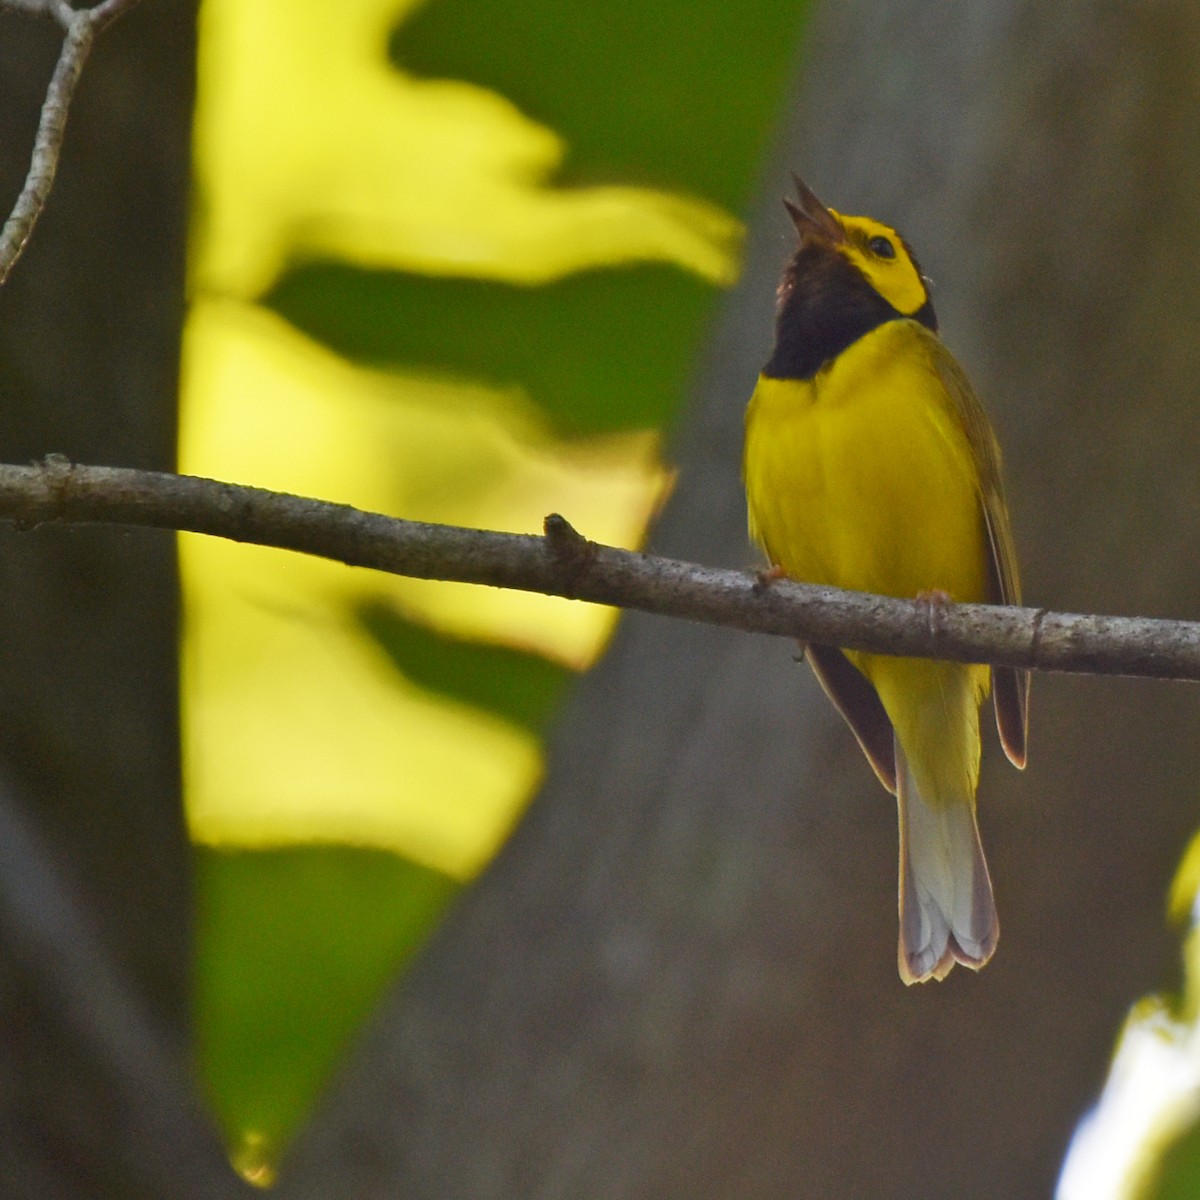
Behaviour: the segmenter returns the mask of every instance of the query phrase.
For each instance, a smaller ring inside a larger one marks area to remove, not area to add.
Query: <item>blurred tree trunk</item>
[[[894,808],[786,644],[631,615],[603,664],[582,683],[556,739],[546,786],[508,846],[395,994],[286,1172],[288,1195],[505,1200],[570,1197],[1007,1197],[1049,1195],[1072,1126],[1099,1086],[1117,1027],[1131,1000],[1174,979],[1176,944],[1163,922],[1164,891],[1197,813],[1194,750],[1200,708],[1194,688],[1043,677],[1035,681],[1031,768],[1018,776],[989,745],[981,790],[982,816],[1004,930],[996,960],[982,974],[906,990],[896,976],[896,834]],[[745,276],[713,345],[705,382],[680,449],[681,484],[653,539],[661,552],[723,564],[749,562],[738,473],[742,408],[768,344],[774,276],[791,245],[778,197],[792,165],[836,208],[873,213],[905,230],[937,284],[944,331],[988,402],[1002,436],[1029,600],[1057,608],[1194,616],[1200,481],[1194,459],[1200,344],[1188,314],[1200,311],[1200,128],[1192,118],[1200,88],[1200,9],[1190,3],[956,4],[862,0],[824,7],[810,31],[798,123],[767,188]]]
[[[170,1146],[173,1117],[164,1112],[156,1138],[129,1129],[160,1098],[150,1077],[182,1072],[187,1019],[190,906],[187,847],[181,814],[177,705],[177,587],[173,539],[169,535],[98,528],[0,532],[0,586],[4,615],[0,649],[0,909],[0,1173],[4,1197],[152,1196],[150,1160],[169,1155],[182,1167],[189,1162],[186,1136]],[[56,186],[29,248],[0,295],[0,460],[21,463],[56,451],[78,461],[170,469],[174,460],[195,48],[193,4],[163,0],[123,18],[99,40],[78,87]],[[0,12],[0,201],[7,213],[27,169],[35,122],[62,36],[52,22]]]

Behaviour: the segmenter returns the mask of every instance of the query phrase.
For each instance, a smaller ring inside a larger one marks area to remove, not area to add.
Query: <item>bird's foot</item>
[[[757,594],[769,589],[776,581],[787,577],[784,570],[779,564],[774,564],[768,568],[763,568],[756,571],[753,589]]]

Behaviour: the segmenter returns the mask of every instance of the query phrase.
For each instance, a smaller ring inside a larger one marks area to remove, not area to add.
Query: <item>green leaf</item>
[[[461,640],[412,621],[388,605],[380,603],[364,607],[359,614],[362,625],[403,674],[413,682],[471,705],[489,710],[534,733],[543,734],[572,672],[539,656],[503,646]]]
[[[677,269],[658,265],[579,273],[539,287],[372,271],[331,263],[296,266],[279,281],[264,302],[313,337],[349,357],[381,366],[397,366],[522,388],[562,433],[581,434],[660,426],[668,422],[681,399],[702,330],[716,298],[710,285]]]
[[[736,211],[743,210],[778,112],[806,6],[790,0],[701,0],[648,4],[643,0],[579,0],[565,7],[559,0],[522,0],[518,3],[480,3],[476,0],[430,0],[394,31],[390,55],[404,71],[429,77],[467,79],[505,95],[530,116],[558,132],[568,143],[566,182],[627,182],[693,191]]]
[[[320,846],[252,851],[196,848],[197,934],[197,1019],[200,1066],[212,1103],[244,1169],[272,1164],[320,1091],[334,1063],[379,998],[386,983],[426,937],[458,887],[445,876],[386,852],[346,847]]]
[[[1200,1123],[1194,1124],[1167,1146],[1159,1162],[1152,1169],[1146,1185],[1138,1189],[1137,1200],[1193,1200],[1200,1195]],[[1147,1147],[1143,1153],[1152,1154],[1155,1148]]]
[[[430,0],[395,30],[389,51],[403,70],[431,77],[464,79],[495,90],[565,140],[565,165],[546,186],[632,184],[693,194],[737,212],[744,211],[778,115],[805,5],[785,0],[606,1],[566,5],[539,0],[487,4]],[[251,852],[198,851],[198,1012],[201,1066],[220,1119],[243,1158],[271,1164],[310,1106],[337,1058],[388,982],[420,943],[455,891],[454,881],[388,854],[352,848],[311,847]],[[297,264],[276,284],[266,302],[301,329],[352,359],[521,389],[567,436],[665,426],[677,410],[718,296],[714,287],[679,268],[645,264],[586,271],[538,287],[370,270],[329,261]],[[508,649],[470,645],[420,627],[393,610],[373,605],[359,613],[363,625],[409,679],[533,730],[542,731],[570,673],[546,661]]]

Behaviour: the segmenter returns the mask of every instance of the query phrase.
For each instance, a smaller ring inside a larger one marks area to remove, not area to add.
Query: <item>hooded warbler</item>
[[[1011,604],[1021,599],[1016,558],[1001,482],[999,449],[987,418],[965,374],[940,339],[928,287],[910,248],[894,230],[870,218],[842,215],[827,207],[797,178],[798,202],[784,201],[800,240],[778,287],[776,343],[748,405],[743,466],[751,534],[780,574],[801,581],[897,597]],[[899,822],[899,972],[906,984],[945,977],[956,961],[978,970],[996,948],[999,926],[974,811],[980,756],[979,707],[992,686],[999,737],[1010,761],[1022,768],[1026,755],[1028,674],[1011,669],[879,655],[809,644],[804,651],[819,681],[854,733],[882,785],[897,795]]]

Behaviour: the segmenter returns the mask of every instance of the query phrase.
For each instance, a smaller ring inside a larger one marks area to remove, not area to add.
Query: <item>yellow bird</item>
[[[750,532],[780,574],[802,581],[897,597],[1016,604],[1021,599],[1016,558],[1001,482],[999,450],[991,426],[963,371],[940,339],[927,284],[908,245],[894,230],[870,218],[844,216],[827,208],[797,179],[798,203],[784,200],[800,239],[778,289],[776,344],[747,408],[744,461]],[[999,925],[974,811],[980,758],[979,706],[992,685],[1000,739],[1011,762],[1025,766],[1029,675],[1012,669],[886,656],[808,644],[805,654],[826,692],[847,721],[883,785],[897,795],[899,818],[899,972],[906,983],[944,978],[956,961],[977,970],[989,960],[997,944]]]

